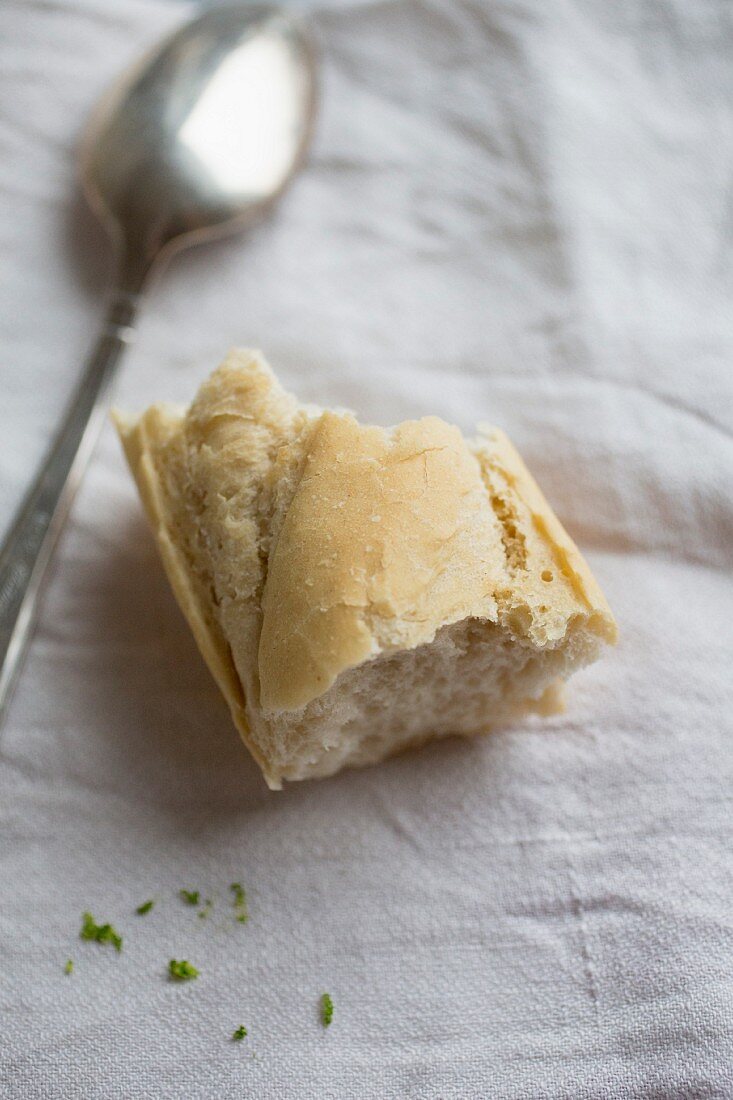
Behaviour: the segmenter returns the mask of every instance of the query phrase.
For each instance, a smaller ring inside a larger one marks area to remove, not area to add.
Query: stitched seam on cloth
[[[577,923],[581,939],[581,957],[587,990],[593,1006],[594,1018],[598,1021],[599,1009],[599,990],[596,970],[590,947],[585,909],[583,905],[575,868],[569,860],[568,865],[568,873],[571,887],[570,894],[572,905],[572,912]]]
[[[552,372],[524,372],[519,376],[506,371],[492,373],[492,378],[495,383],[502,379],[509,379],[515,383],[519,380],[524,383],[546,382],[553,384],[559,381],[565,381],[576,384],[580,382],[600,387],[607,386],[611,388],[639,394],[688,417],[697,420],[703,425],[711,428],[733,442],[733,430],[707,413],[689,405],[679,398],[659,392],[630,380],[619,380],[608,377],[601,378],[584,372],[575,373],[567,371],[553,369]],[[486,365],[478,362],[473,370],[470,363],[462,365],[462,374],[470,378],[484,378]],[[435,374],[444,372],[444,364],[435,363]],[[430,370],[431,362],[420,363],[420,368]]]

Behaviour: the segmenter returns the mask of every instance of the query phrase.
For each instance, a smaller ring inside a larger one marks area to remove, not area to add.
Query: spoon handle
[[[120,355],[131,340],[138,296],[119,290],[113,297],[98,341],[91,354],[82,378],[48,455],[28,493],[0,550],[0,725],[21,665],[33,626],[44,575],[60,532],[103,422],[109,390]]]

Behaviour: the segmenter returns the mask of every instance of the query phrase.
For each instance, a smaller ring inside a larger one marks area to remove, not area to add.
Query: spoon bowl
[[[82,180],[88,200],[110,233],[132,275],[148,269],[172,249],[245,227],[258,219],[272,206],[302,164],[312,131],[316,105],[316,76],[313,47],[303,25],[291,14],[276,8],[236,5],[210,9],[160,44],[113,87],[91,118],[82,149]]]

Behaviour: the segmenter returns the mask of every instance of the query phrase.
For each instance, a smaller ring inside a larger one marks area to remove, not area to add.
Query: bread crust
[[[181,443],[184,414],[172,406],[158,405],[150,408],[138,418],[132,418],[116,409],[112,411],[112,418],[121,440],[126,458],[134,478],[170,584],[178,604],[189,625],[197,645],[228,706],[234,723],[244,743],[258,764],[270,789],[281,789],[281,780],[271,772],[268,762],[251,736],[242,685],[226,638],[212,609],[210,594],[204,591],[176,534],[177,524],[171,491],[164,476],[166,453]]]
[[[359,425],[352,415],[303,407],[284,392],[259,352],[234,352],[203,386],[189,410],[157,404],[135,419],[116,412],[113,417],[151,525],[170,583],[202,654],[228,704],[236,727],[272,788],[279,788],[289,749],[268,735],[269,725],[302,713],[336,689],[343,675],[373,660],[427,646],[443,628],[470,621],[495,625],[524,649],[539,653],[574,644],[575,634],[613,644],[618,631],[609,607],[580,552],[557,519],[514,447],[502,432],[484,427],[475,441],[466,441],[456,428],[433,416],[389,429]],[[557,709],[558,692],[545,680],[544,696],[526,700],[519,710]]]
[[[352,416],[325,412],[316,420],[306,445],[301,474],[276,544],[272,548],[263,599],[263,620],[258,657],[262,707],[266,711],[296,711],[327,691],[342,672],[378,655],[430,642],[439,628],[472,616],[496,622],[497,608],[493,593],[504,566],[499,524],[487,503],[478,464],[457,429],[434,417],[402,424],[392,432],[359,425]]]

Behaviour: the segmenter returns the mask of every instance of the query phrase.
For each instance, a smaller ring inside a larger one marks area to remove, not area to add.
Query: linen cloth
[[[242,746],[172,599],[112,429],[106,427],[57,553],[32,650],[0,740],[0,1094],[3,1100],[197,1098],[658,1098],[733,1097],[733,772],[731,658],[732,457],[731,165],[733,161],[733,9],[727,0],[511,0],[379,0],[313,9],[324,65],[321,118],[310,164],[270,221],[242,237],[178,258],[152,291],[118,385],[117,404],[137,409],[155,399],[186,400],[232,344],[261,346],[285,382],[304,399],[347,407],[380,424],[437,412],[467,430],[479,419],[505,427],[595,570],[621,625],[620,647],[570,684],[567,714],[469,742],[449,741],[371,769],[270,794]],[[99,93],[126,63],[192,10],[176,0],[6,0],[0,9],[0,333],[2,340],[0,514],[6,526],[59,418],[97,324],[110,268],[105,242],[78,194],[74,155],[83,122]],[[83,909],[123,932],[122,954],[77,938]],[[248,888],[250,923],[235,924],[227,886],[236,879]],[[183,986],[165,981],[169,957],[191,960],[202,976]],[[177,898],[183,886],[215,900],[207,921]],[[329,990],[336,1008],[330,1029],[319,1026],[318,996]],[[143,918],[133,908],[150,897],[157,906]],[[250,1030],[244,1043],[229,1040],[239,1023]]]

